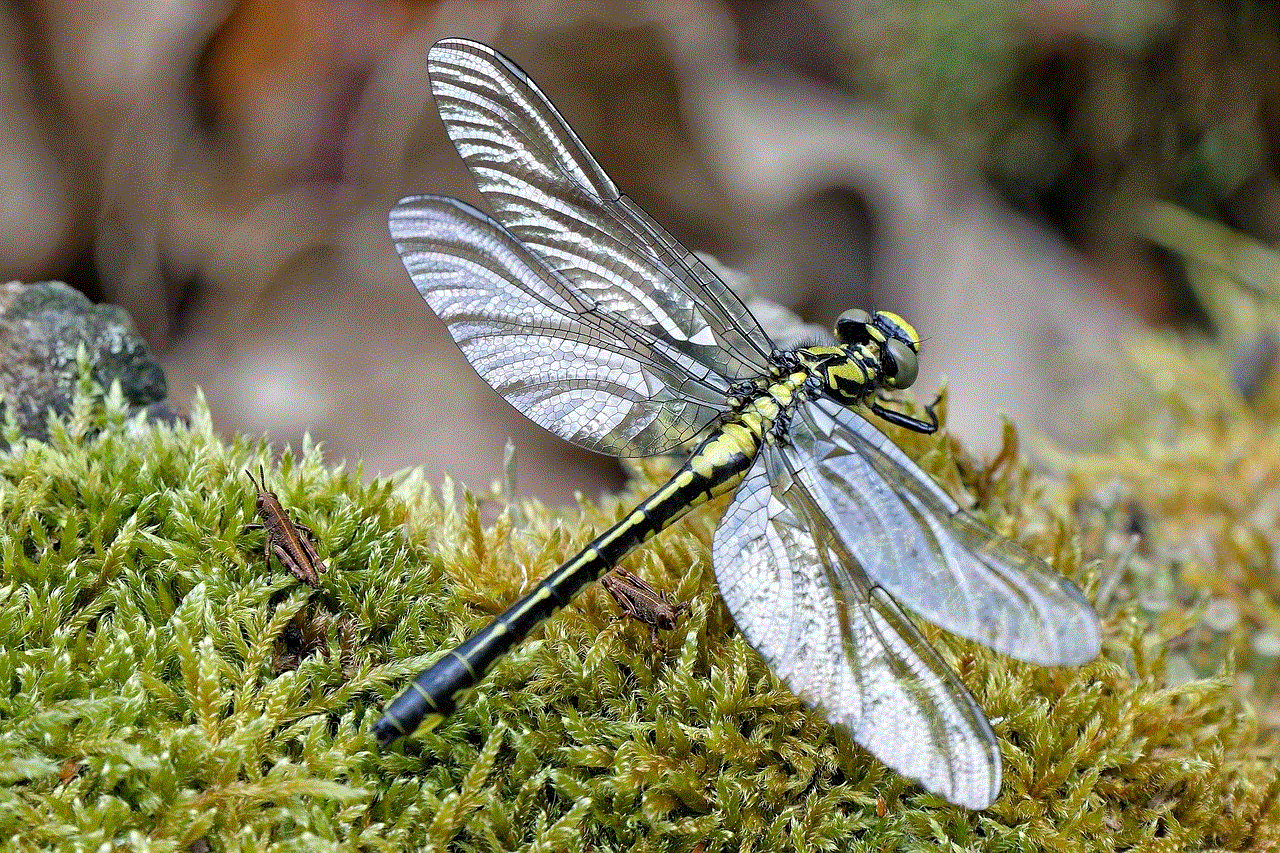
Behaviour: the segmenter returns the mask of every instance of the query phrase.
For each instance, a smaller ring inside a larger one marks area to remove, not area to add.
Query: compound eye
[[[868,328],[873,322],[871,314],[864,309],[851,309],[842,313],[837,320],[834,329],[835,336],[842,345],[849,345],[868,342],[870,338]]]
[[[895,337],[887,339],[884,348],[888,358],[886,368],[889,382],[893,387],[905,389],[911,386],[918,377],[918,360],[917,353],[909,345]]]

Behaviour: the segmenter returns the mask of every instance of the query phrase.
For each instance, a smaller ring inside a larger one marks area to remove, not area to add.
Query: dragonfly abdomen
[[[459,693],[473,687],[496,661],[566,603],[585,585],[600,578],[628,553],[702,503],[734,489],[745,475],[761,445],[764,421],[753,413],[759,405],[720,426],[665,484],[489,624],[416,677],[408,688],[387,707],[373,729],[382,744],[418,729],[425,721],[432,726],[453,710]]]

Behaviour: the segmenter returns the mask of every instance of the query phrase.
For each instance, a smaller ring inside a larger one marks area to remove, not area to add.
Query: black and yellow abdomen
[[[458,695],[476,684],[496,661],[529,634],[539,624],[567,603],[582,587],[606,574],[628,553],[696,507],[737,487],[760,449],[765,434],[784,407],[768,392],[746,403],[699,446],[669,481],[487,626],[418,675],[404,692],[389,704],[373,729],[381,744],[409,734],[425,723],[432,726],[454,709]],[[789,402],[796,387],[786,382],[770,390]]]

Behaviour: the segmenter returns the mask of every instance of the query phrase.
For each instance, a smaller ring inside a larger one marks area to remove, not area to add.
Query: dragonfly
[[[877,426],[877,421],[925,434],[938,430],[932,407],[919,419],[894,405],[892,393],[910,387],[918,375],[919,334],[905,319],[889,311],[849,310],[837,318],[832,339],[793,349],[779,348],[725,281],[618,189],[549,100],[517,65],[487,45],[446,37],[428,51],[428,77],[441,120],[493,215],[451,198],[429,195],[404,198],[389,213],[389,229],[411,280],[481,378],[536,424],[588,450],[626,458],[664,454],[701,439],[671,479],[485,627],[442,656],[386,707],[373,729],[382,745],[442,720],[493,664],[588,584],[612,569],[622,557],[702,503],[733,493],[712,540],[712,559],[719,592],[743,635],[786,686],[888,766],[959,806],[984,809],[997,798],[1002,780],[999,743],[976,701],[904,611],[1024,662],[1071,666],[1092,660],[1100,649],[1100,622],[1080,590],[1020,545],[994,532],[932,479]]]

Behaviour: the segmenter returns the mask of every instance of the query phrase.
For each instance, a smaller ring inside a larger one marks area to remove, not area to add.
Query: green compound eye
[[[888,356],[888,361],[886,372],[890,384],[895,388],[904,389],[913,385],[918,376],[918,357],[916,351],[906,343],[896,337],[890,337],[884,346]]]
[[[870,341],[869,329],[873,323],[872,315],[864,309],[851,309],[842,313],[837,320],[834,329],[835,336],[840,343],[847,346]]]

